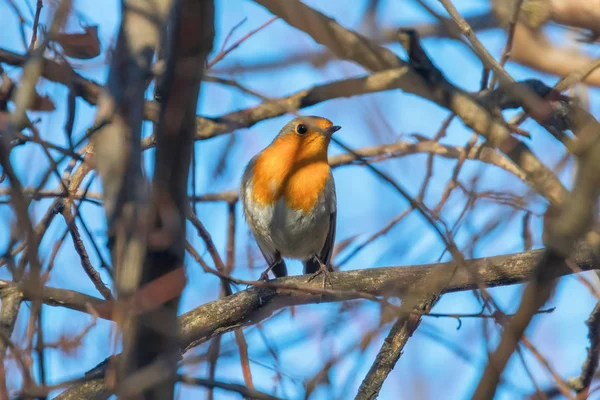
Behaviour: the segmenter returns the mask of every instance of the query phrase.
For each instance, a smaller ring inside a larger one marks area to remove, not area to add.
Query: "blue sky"
[[[303,306],[281,312],[260,326],[278,352],[283,382],[275,385],[274,361],[256,326],[246,329],[254,380],[257,388],[286,398],[300,398],[304,392],[302,383],[310,379],[332,355],[348,354],[329,374],[334,391],[321,387],[312,395],[316,399],[352,397],[370,366],[390,326],[385,326],[362,355],[352,347],[367,331],[378,328],[380,313],[376,305],[354,302],[352,311],[343,310],[340,304]],[[380,398],[466,398],[471,394],[486,363],[486,345],[480,319],[464,319],[460,331],[454,319],[425,319],[383,387]],[[449,112],[431,103],[399,90],[322,103],[301,111],[305,115],[321,115],[344,127],[338,137],[356,148],[409,139],[415,132],[432,138]],[[537,317],[528,335],[564,379],[578,373],[585,354],[587,332],[584,325],[595,300],[573,276],[562,279],[551,305],[557,307],[553,313]],[[360,234],[357,244],[407,207],[407,202],[369,172],[359,167],[344,167],[334,171],[338,196],[338,241]],[[215,163],[229,140],[226,136],[196,143],[196,186],[199,194],[237,188],[245,163],[268,143],[291,116],[286,115],[234,132],[235,141],[223,173],[214,178]],[[414,213],[344,266],[343,270],[419,264],[438,261],[444,246],[421,217]],[[262,72],[242,72],[227,76],[267,97],[280,97],[320,83],[364,74],[363,68],[347,62],[333,62],[320,69],[306,63]],[[455,238],[464,249],[474,233],[499,217],[503,223],[476,247],[473,255],[480,257],[522,251],[521,221],[523,213],[508,214],[506,208],[483,202],[472,211]],[[310,37],[278,20],[246,41],[214,68],[284,58],[290,54],[321,49]],[[50,384],[77,377],[111,353],[110,323],[99,320],[77,353],[69,356],[57,350],[46,350]],[[424,40],[425,49],[450,80],[466,90],[478,90],[482,65],[466,46],[447,39]],[[247,0],[217,0],[217,34],[214,47],[217,52],[230,29],[246,17],[247,21],[235,32],[232,41],[272,18],[266,10]],[[257,105],[260,101],[236,90],[214,84],[204,84],[197,109],[200,115],[214,116]],[[81,268],[69,238],[57,256],[49,284],[99,296]],[[80,16],[90,24],[98,24],[104,51],[117,31],[119,5],[117,1],[74,0]],[[38,89],[55,100],[57,112],[36,115],[43,138],[66,145],[63,131],[67,91],[63,86],[41,81]],[[497,168],[467,161],[460,177],[464,183],[474,176],[480,176],[479,190],[491,189],[519,194],[528,193],[528,188],[509,174]],[[181,305],[182,313],[218,297],[218,280],[204,273],[191,258],[188,263],[188,284]],[[426,12],[409,0],[382,0],[378,21],[383,28],[434,21]],[[413,155],[378,164],[415,195],[425,175],[426,155]],[[85,314],[43,306],[46,340],[56,340],[63,334],[80,330],[92,320]],[[23,146],[13,151],[12,159],[25,185],[36,185],[48,166],[39,147]],[[352,30],[359,28],[366,1],[305,1]],[[247,279],[257,278],[264,261],[255,256],[256,269],[248,269],[247,247],[259,255],[238,207],[237,245],[235,275]],[[226,235],[226,204],[199,204],[198,213],[224,256]],[[533,134],[529,144],[547,165],[554,166],[563,154],[562,146],[530,120],[522,126]],[[518,357],[511,359],[498,399],[513,399],[534,391]],[[223,356],[217,368],[217,380],[243,382],[232,333],[223,336]],[[18,34],[18,20],[4,1],[0,3],[0,13],[4,26],[0,33],[0,47],[23,53]],[[429,205],[437,204],[456,162],[436,158],[433,177],[426,200]],[[433,311],[459,313],[479,312],[479,305],[471,293],[445,295]],[[103,210],[87,203],[80,207],[101,248],[105,249]],[[103,83],[107,74],[106,63],[100,58],[87,61],[73,61],[82,75]],[[508,313],[517,307],[521,286],[489,290]],[[42,243],[41,258],[47,263],[53,244],[66,228],[60,215],[53,222]],[[506,42],[504,32],[491,29],[478,35],[491,53],[498,58]],[[450,126],[443,143],[464,146],[472,134],[456,119]],[[93,121],[94,109],[79,99],[75,133],[79,138]],[[516,79],[538,77],[551,86],[558,79],[509,63],[506,70]],[[488,2],[456,0],[455,4],[464,17],[488,11]],[[456,193],[443,210],[443,217],[452,224],[463,209],[465,198]],[[541,388],[550,385],[553,379],[525,350],[527,363]],[[0,205],[0,218],[7,223],[0,227],[0,250],[8,244],[11,209]],[[14,338],[22,337],[27,322],[27,307],[22,307]],[[534,247],[541,246],[541,218],[533,217]],[[195,398],[205,390],[180,386],[180,398]],[[39,220],[50,202],[40,201],[31,208],[33,218]],[[191,230],[187,233],[191,242],[208,258],[201,240]],[[529,208],[543,214],[546,202],[535,196]],[[589,90],[592,114],[597,112],[598,90]],[[205,364],[185,371],[200,377],[208,376]],[[302,268],[298,262],[290,262],[290,274],[299,274]],[[239,398],[232,394],[217,390],[217,399]],[[6,68],[12,78],[21,76],[18,68]],[[560,175],[567,186],[572,172],[568,170]],[[497,330],[491,326],[491,347],[496,343]],[[552,27],[553,37],[564,37],[564,31]],[[188,354],[203,354],[208,346],[203,345]],[[145,153],[146,165],[152,165],[152,151]],[[98,267],[99,259],[90,251],[91,262]],[[69,22],[70,29],[79,29],[75,18]],[[405,58],[398,45],[388,47]],[[0,279],[10,278],[6,269],[1,269]],[[41,18],[47,22],[49,7],[45,7]],[[444,12],[437,2],[430,2],[439,12]],[[342,152],[332,144],[330,154]],[[96,180],[91,190],[101,190]],[[145,125],[145,135],[152,127]]]

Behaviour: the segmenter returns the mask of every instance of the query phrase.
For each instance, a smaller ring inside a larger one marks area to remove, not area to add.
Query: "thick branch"
[[[180,271],[177,284],[162,284],[162,292],[172,291],[173,296],[156,308],[143,313],[136,320],[137,325],[133,342],[133,352],[138,369],[137,374],[148,373],[156,368],[161,381],[155,384],[146,379],[146,390],[137,384],[133,375],[124,386],[132,389],[131,398],[143,391],[143,397],[153,399],[173,399],[178,357],[178,344],[177,337],[179,329],[177,316],[181,292],[184,288],[186,279],[183,270],[185,251],[188,176],[195,129],[195,117],[201,79],[207,56],[212,49],[214,36],[214,0],[182,0],[175,3],[175,11],[168,30],[170,34],[167,46],[167,70],[159,81],[157,89],[161,100],[161,109],[155,133],[158,142],[153,171],[151,208],[146,225],[149,229],[147,248],[140,285],[155,283],[176,271]]]
[[[542,249],[527,252],[465,261],[468,268],[456,269],[456,263],[452,262],[416,266],[375,268],[331,273],[331,282],[336,291],[344,292],[344,296],[335,296],[312,294],[306,291],[311,289],[317,292],[322,288],[322,283],[317,280],[308,281],[306,276],[293,276],[270,281],[271,288],[263,287],[252,287],[230,296],[203,305],[180,316],[181,333],[180,338],[180,346],[184,352],[221,334],[232,331],[241,327],[255,324],[267,318],[278,309],[294,305],[347,300],[363,298],[365,294],[380,296],[401,296],[408,291],[427,287],[426,278],[431,277],[431,272],[445,274],[449,271],[456,271],[451,280],[444,286],[442,293],[447,293],[478,289],[482,284],[489,287],[503,286],[527,281],[544,254]],[[572,254],[572,260],[584,271],[599,269],[600,265],[589,248],[581,248]],[[51,299],[47,298],[48,290],[44,290],[43,301],[55,305],[58,301],[69,308],[76,309],[81,306],[81,297],[77,298],[77,304],[69,304],[66,296],[62,296],[62,292],[74,293],[58,289],[50,289],[55,296]],[[547,274],[548,279],[573,274],[573,270],[562,264]],[[276,289],[277,285],[300,286],[304,290]],[[75,393],[77,386],[69,388],[69,393]],[[80,395],[85,396],[86,391],[82,389]],[[102,300],[93,298],[97,302]]]
[[[580,238],[596,224],[598,212],[598,199],[600,195],[600,165],[597,161],[600,156],[600,125],[593,116],[580,107],[574,107],[570,117],[573,131],[579,142],[572,148],[572,152],[578,155],[578,166],[573,189],[560,208],[550,206],[545,216],[544,241],[548,248],[539,264],[535,267],[534,278],[526,287],[515,315],[506,326],[496,349],[491,355],[473,397],[478,400],[494,398],[501,375],[535,313],[552,295],[555,284],[546,278],[546,274],[565,264],[565,260],[574,249]]]
[[[140,146],[143,119],[144,95],[153,55],[175,4],[175,0],[161,0],[150,2],[141,2],[134,0],[124,0],[122,4],[122,18],[116,46],[113,54],[107,84],[99,99],[94,124],[101,127],[91,139],[97,170],[102,180],[104,206],[108,229],[109,245],[116,274],[117,310],[123,350],[116,371],[116,386],[119,394],[129,378],[146,364],[138,358],[139,321],[128,301],[135,295],[142,278],[148,232],[144,227],[148,217],[146,182],[141,169],[142,164]],[[147,398],[157,398],[154,393],[146,393]],[[118,395],[126,399],[136,396]],[[172,398],[164,391],[165,398]]]
[[[246,321],[250,324],[261,322],[258,320],[248,321],[247,316],[254,311],[268,306],[266,300],[274,303],[278,300],[277,308],[295,305],[316,303],[322,300],[327,302],[343,300],[339,298],[290,290],[252,287],[225,298],[205,304],[181,316],[182,334],[181,343],[184,348],[190,348],[222,332],[229,331]],[[454,262],[415,266],[385,267],[339,272],[332,273],[332,282],[336,290],[346,292],[343,299],[359,299],[358,292],[374,295],[389,295],[400,296],[415,285],[422,284],[421,280],[433,270],[442,273],[455,267]],[[444,288],[443,293],[447,293],[477,289],[482,284],[490,287],[510,285],[527,281],[541,257],[543,250],[535,250],[527,252],[470,260],[466,261],[467,265],[474,270],[480,279],[476,282],[472,273],[462,269],[458,270],[452,279]],[[45,287],[41,297],[44,304],[88,313],[88,306],[102,310],[102,317],[110,317],[110,313],[105,313],[109,303],[99,298],[70,290]],[[572,256],[572,260],[582,271],[599,270],[600,266],[590,249],[581,247]],[[306,289],[318,289],[322,287],[320,282],[308,282],[306,276],[292,276],[271,281],[272,284],[298,285]],[[573,274],[573,270],[565,266],[561,266],[550,273],[549,278],[556,278],[566,275]],[[18,289],[22,292],[22,286],[9,281],[0,280],[0,291],[10,288]],[[261,320],[269,316],[264,314]],[[23,300],[31,300],[25,296]],[[261,305],[261,299],[266,302]]]
[[[408,290],[426,284],[422,279],[434,272],[444,273],[455,268],[454,262],[415,266],[385,267],[331,273],[331,277],[334,289],[345,292],[343,297],[306,293],[311,289],[322,289],[321,282],[310,281],[304,276],[292,276],[271,281],[269,285],[300,286],[302,290],[279,289],[263,287],[254,287],[238,292],[231,296],[208,303],[184,314],[180,317],[182,330],[181,345],[187,349],[205,341],[216,335],[230,331],[242,325],[256,324],[269,316],[261,315],[260,319],[249,318],[253,313],[260,309],[267,309],[271,312],[287,306],[363,298],[358,292],[379,296],[400,296]],[[490,287],[503,286],[524,282],[529,279],[536,265],[542,258],[543,250],[534,250],[526,252],[465,261],[471,272],[461,268],[445,286],[442,292],[447,293],[478,289],[482,285]],[[101,316],[111,316],[106,312],[108,303],[99,298],[69,290],[45,287],[41,297],[44,304],[63,307],[87,313],[87,306],[102,310]],[[581,247],[572,256],[572,261],[583,271],[600,269],[600,265],[589,248]],[[549,273],[548,278],[551,279],[574,273],[572,269],[561,265]],[[21,288],[21,286],[9,281],[0,281],[0,290],[10,287]],[[472,276],[478,276],[477,282]]]
[[[371,74],[366,76],[335,81],[316,86],[278,99],[268,100],[257,106],[242,110],[231,112],[220,117],[212,119],[201,117],[197,117],[197,125],[196,140],[203,140],[229,133],[237,129],[248,128],[264,120],[295,112],[300,109],[333,99],[348,97],[398,88],[406,72],[406,68],[391,68],[391,69]],[[156,103],[147,103],[146,108],[146,118],[154,120],[156,113]],[[155,137],[151,136],[145,139],[142,144],[144,148],[155,146]]]
[[[338,297],[272,288],[251,288],[237,293],[227,298],[206,304],[181,316],[182,331],[181,346],[187,349],[205,341],[216,335],[232,330],[243,325],[254,324],[268,317],[274,311],[285,306],[314,303],[321,301],[335,301],[360,298],[358,292],[379,296],[384,295],[400,296],[408,290],[418,290],[419,286],[428,287],[424,279],[433,271],[443,274],[457,266],[454,262],[420,266],[376,268],[334,273],[331,276],[332,287],[346,294],[342,297]],[[530,276],[536,264],[541,258],[542,249],[523,253],[471,260],[466,262],[468,268],[460,268],[443,289],[443,293],[477,289],[480,284],[491,287],[507,285],[526,281]],[[321,283],[314,280],[310,282],[303,276],[295,276],[272,281],[277,284],[300,285],[304,288],[320,289]],[[595,269],[593,255],[589,250],[583,248],[573,255],[574,262],[584,270]],[[548,276],[554,278],[574,272],[565,266],[560,266]],[[472,277],[476,275],[479,279],[475,281]]]
[[[22,294],[17,290],[9,289],[7,290],[0,290],[0,328],[5,335],[10,338],[14,329],[14,325],[18,315],[22,298]],[[7,351],[8,345],[4,340],[0,339],[0,363],[3,363]]]
[[[91,379],[81,384],[70,387],[55,398],[55,400],[106,400],[111,397],[112,393],[107,389],[104,377],[99,379]]]
[[[272,71],[278,68],[284,68],[301,63],[309,63],[318,68],[325,65],[331,61],[336,60],[329,50],[316,50],[292,54],[284,58],[278,57],[275,59],[263,58],[247,61],[242,66],[237,65],[220,67],[216,68],[213,72],[229,74],[242,72],[247,73],[267,71]],[[462,34],[452,21],[443,17],[439,22],[427,23],[420,25],[411,25],[411,28],[416,30],[421,37],[436,38],[447,38],[459,40]],[[482,31],[499,27],[493,12],[487,12],[481,14],[472,16],[466,19],[474,30]],[[384,28],[371,39],[376,43],[381,44],[396,42],[398,29],[406,28],[406,26],[399,27]]]

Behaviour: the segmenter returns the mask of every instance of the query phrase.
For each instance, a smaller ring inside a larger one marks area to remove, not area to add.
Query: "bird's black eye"
[[[296,132],[299,134],[305,134],[308,130],[307,126],[303,124],[298,124],[296,128]]]

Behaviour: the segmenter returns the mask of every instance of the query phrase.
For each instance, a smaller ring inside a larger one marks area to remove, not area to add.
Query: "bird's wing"
[[[331,265],[330,267],[331,258],[335,241],[336,231],[337,203],[336,197],[334,180],[332,175],[330,175],[330,187],[331,193],[330,202],[331,211],[329,219],[329,225],[327,237],[323,247],[319,255],[320,260],[327,266],[329,270],[332,270]]]
[[[336,219],[337,211],[335,210],[330,214],[329,227],[328,234],[324,245],[321,251],[320,256],[321,261],[327,266],[330,271],[333,271],[330,263],[335,241],[336,227]]]
[[[256,240],[257,244],[267,263],[276,278],[284,277],[287,276],[287,267],[285,262],[278,251],[273,252],[264,248],[259,240]]]
[[[243,175],[240,188],[240,196],[242,201],[244,214],[246,218],[246,204],[247,198],[248,184],[250,186],[253,169],[257,159],[258,155],[250,160],[245,169]]]
[[[335,240],[336,224],[336,212],[334,208],[330,214],[329,221],[329,227],[327,236],[324,244],[321,250],[317,256],[318,260],[312,257],[308,259],[304,260],[304,274],[310,274],[315,273],[319,270],[322,262],[327,267],[328,271],[333,272],[333,269],[330,263]]]
[[[280,277],[287,276],[287,268],[285,263],[278,251],[274,251],[268,246],[264,245],[260,239],[254,235],[257,244],[269,267],[272,266],[272,271],[276,277]],[[240,196],[243,204],[244,216],[252,229],[252,224],[248,217],[247,212],[248,201],[251,201],[248,197],[249,186],[251,183],[251,179],[254,166],[259,155],[257,155],[251,159],[246,168],[243,175],[241,188],[240,189]]]

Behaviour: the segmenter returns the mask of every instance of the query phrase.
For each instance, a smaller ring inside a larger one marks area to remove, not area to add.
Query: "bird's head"
[[[327,160],[327,151],[332,135],[342,127],[335,125],[329,120],[325,118],[313,116],[302,116],[292,120],[283,127],[271,145],[287,153],[294,160],[323,159]]]

